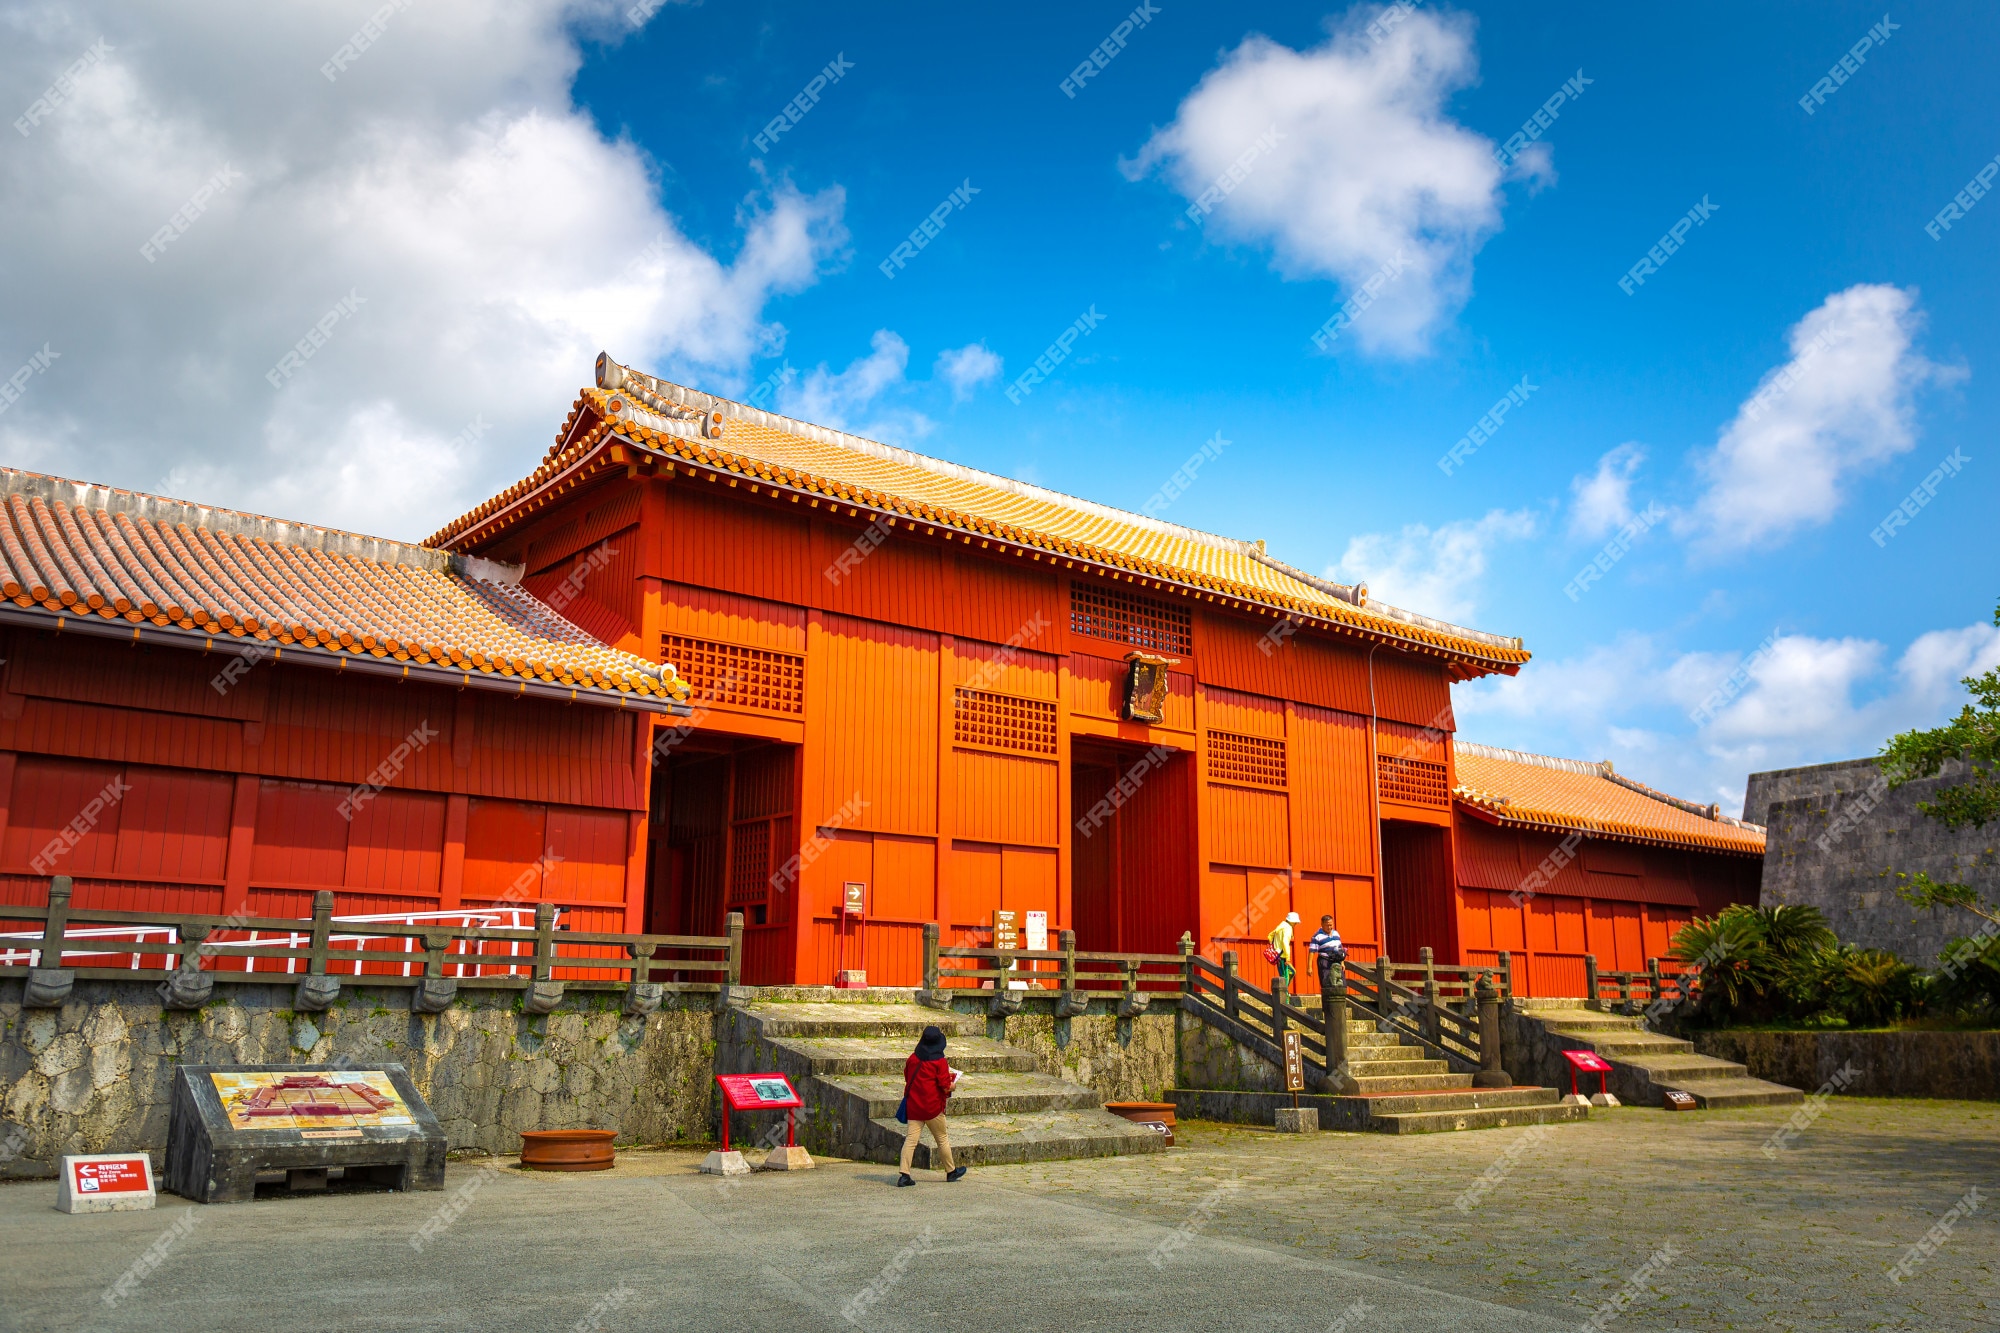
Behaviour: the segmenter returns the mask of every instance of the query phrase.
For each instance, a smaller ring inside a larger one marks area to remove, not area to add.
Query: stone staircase
[[[1452,1072],[1446,1060],[1432,1058],[1415,1038],[1381,1030],[1377,1019],[1350,1019],[1348,1026],[1348,1090],[1300,1094],[1299,1105],[1318,1108],[1320,1129],[1408,1134],[1571,1122],[1587,1119],[1590,1108],[1563,1103],[1559,1091],[1548,1087],[1473,1088],[1473,1074]],[[1282,1092],[1177,1088],[1168,1093],[1184,1114],[1198,1118],[1272,1124],[1277,1108],[1291,1105],[1291,1095]],[[1276,1064],[1276,1054],[1268,1038],[1223,1020],[1211,1010],[1202,1015],[1241,1044]]]
[[[1698,1107],[1714,1109],[1796,1104],[1805,1096],[1799,1089],[1750,1077],[1744,1065],[1696,1053],[1693,1043],[1646,1030],[1640,1017],[1574,1008],[1536,1008],[1522,1011],[1522,1017],[1542,1030],[1556,1047],[1593,1049],[1615,1067],[1607,1079],[1610,1091],[1628,1104],[1662,1106],[1666,1090],[1684,1091],[1694,1097]],[[1583,1075],[1578,1085],[1595,1087],[1595,1076]]]
[[[906,1128],[893,1117],[903,1094],[903,1066],[925,1026],[936,1025],[948,1035],[947,1061],[964,1074],[946,1112],[955,1163],[974,1166],[1162,1151],[1164,1137],[1102,1109],[1102,1099],[1088,1087],[1042,1072],[1032,1054],[986,1036],[985,1018],[918,1006],[911,992],[853,991],[766,992],[748,1003],[727,1006],[717,1057],[718,1072],[786,1072],[806,1104],[799,1122],[800,1139],[812,1153],[883,1163],[898,1162]],[[737,1119],[732,1130],[756,1164],[744,1131],[767,1132],[772,1116]],[[926,1135],[914,1158],[917,1168],[929,1168],[930,1146]]]

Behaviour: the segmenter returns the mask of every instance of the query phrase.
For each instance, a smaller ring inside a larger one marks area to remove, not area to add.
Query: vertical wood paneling
[[[953,750],[955,777],[955,829],[959,835],[971,840],[1054,847],[1060,842],[1059,769],[1054,762],[985,751]]]
[[[1292,695],[1298,702],[1365,715],[1369,707],[1365,648],[1358,649],[1345,642],[1327,642],[1301,633],[1286,638],[1285,652]]]
[[[1002,906],[1002,866],[1001,849],[998,845],[959,841],[952,846],[953,882],[951,935],[953,944],[972,945],[989,942],[993,911]]]
[[[465,900],[502,898],[513,894],[517,901],[533,902],[542,891],[541,861],[547,848],[547,810],[545,806],[502,800],[475,798],[468,801],[463,891]]]
[[[874,919],[918,925],[935,919],[936,846],[932,840],[882,834],[873,836],[872,859],[874,901],[871,914]],[[920,984],[916,981],[875,983],[871,973],[871,984]],[[871,942],[870,968],[876,966]]]
[[[1115,826],[1091,826],[1085,819],[1092,804],[1117,781],[1113,767],[1077,762],[1071,785],[1070,861],[1072,878],[1070,923],[1076,934],[1078,947],[1085,951],[1110,951],[1116,948],[1115,874]]]
[[[1210,686],[1205,695],[1204,725],[1210,729],[1278,739],[1285,737],[1285,712],[1283,699]]]
[[[551,864],[544,877],[544,893],[552,900],[623,904],[625,893],[625,859],[629,820],[624,812],[553,806],[547,810],[546,827]]]
[[[1255,620],[1235,617],[1223,612],[1203,611],[1195,616],[1195,640],[1199,676],[1205,684],[1258,694],[1282,697],[1289,694],[1291,655],[1286,643],[1293,636],[1273,637],[1268,634],[1278,620]]]
[[[350,890],[379,890],[393,893],[431,896],[439,893],[442,862],[446,796],[391,791],[378,793],[358,808],[348,836],[345,883]]]
[[[299,886],[338,888],[344,886],[349,823],[341,814],[341,803],[349,797],[351,788],[265,778],[260,784],[257,808],[257,831],[251,871],[252,882],[262,885]]]
[[[1303,869],[1373,877],[1374,825],[1371,815],[1371,767],[1367,719],[1358,715],[1304,705],[1294,706],[1288,757],[1295,812],[1301,826],[1299,843]]]
[[[1068,658],[1069,708],[1076,714],[1107,719],[1120,719],[1129,666],[1120,660],[1079,652]],[[1194,729],[1194,678],[1189,672],[1169,672],[1169,693],[1164,705],[1162,727],[1189,732]]]
[[[1382,829],[1387,946],[1392,959],[1415,960],[1421,947],[1431,947],[1438,958],[1456,958],[1457,951],[1455,899],[1447,830],[1393,821],[1385,821]],[[1516,912],[1514,930],[1520,929]]]
[[[1462,816],[1458,821],[1456,845],[1459,884],[1481,888],[1511,891],[1519,886],[1525,875],[1520,860],[1519,836],[1512,830],[1500,828]]]
[[[123,799],[118,836],[115,875],[218,884],[225,875],[235,783],[229,775],[195,773],[133,765],[125,769],[124,780],[131,789]]]
[[[1196,755],[1182,751],[1148,774],[1117,814],[1121,949],[1140,952],[1172,953],[1182,932],[1200,932],[1200,909],[1194,829],[1197,820]]]
[[[1374,659],[1374,680],[1378,716],[1416,726],[1455,730],[1455,722],[1450,702],[1449,685],[1443,665],[1434,659],[1420,658],[1385,650],[1376,653]]]
[[[655,577],[802,606],[816,605],[816,583],[824,583],[820,566],[812,564],[808,521],[804,516],[703,495],[721,485],[681,479],[667,486],[666,521],[658,551],[659,565],[642,572]]]
[[[860,523],[838,523],[822,519],[813,525],[814,564],[819,572],[812,604],[845,614],[934,631],[945,629],[942,601],[941,549],[933,542],[914,540],[905,525],[887,529],[885,538]],[[865,533],[874,546],[850,559],[844,570],[836,563]]]
[[[1058,700],[1060,658],[1049,654],[967,639],[955,639],[952,660],[951,685],[1051,701]]]
[[[24,755],[16,763],[9,821],[0,861],[8,870],[43,875],[95,876],[115,874],[122,809],[120,797],[104,798],[105,789],[124,775],[121,766]],[[57,841],[81,833],[70,846]],[[94,815],[86,813],[95,801],[98,807]]]
[[[806,646],[805,609],[795,606],[666,581],[659,586],[663,621],[662,632],[794,654],[803,654]],[[649,645],[648,656],[657,656],[658,643]]]
[[[1371,961],[1379,955],[1382,936],[1377,911],[1378,895],[1373,877],[1338,875],[1334,882],[1336,925],[1356,962]]]
[[[938,647],[935,635],[827,613],[808,669],[825,695],[828,734],[836,739],[819,754],[824,797],[835,810],[856,796],[868,804],[847,826],[920,836],[935,836],[938,746]],[[806,819],[820,819],[832,812],[802,811]]]
[[[1220,862],[1259,866],[1285,866],[1289,860],[1288,802],[1285,793],[1206,784],[1207,816],[1211,825],[1211,857]]]
[[[958,550],[949,554],[955,591],[942,608],[944,627],[952,635],[1004,644],[1020,634],[1024,646],[1059,654],[1066,634],[1066,601],[1055,573],[1037,564],[1009,563]]]

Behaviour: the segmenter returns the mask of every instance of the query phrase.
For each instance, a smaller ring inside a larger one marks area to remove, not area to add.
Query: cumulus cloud
[[[415,537],[530,469],[601,347],[626,360],[728,389],[785,335],[766,313],[772,297],[808,286],[844,246],[841,190],[801,191],[781,181],[740,204],[733,255],[711,254],[662,209],[652,166],[633,143],[606,137],[570,99],[584,34],[613,35],[626,7],[603,0],[434,0],[390,10],[371,41],[343,54],[372,6],[272,6],[213,0],[163,10],[80,0],[14,10],[0,20],[0,84],[33,97],[102,37],[109,47],[56,108],[0,157],[0,205],[9,243],[0,250],[0,354],[23,357],[46,344],[63,357],[0,422],[4,461],[145,489],[176,488],[193,499]]]
[[[1478,520],[1461,520],[1433,528],[1420,523],[1407,525],[1396,534],[1364,534],[1353,537],[1330,575],[1346,582],[1366,580],[1372,598],[1437,618],[1458,621],[1471,617],[1492,549],[1500,544],[1532,538],[1539,530],[1539,518],[1529,510],[1507,511],[1494,509]]]
[[[908,444],[925,436],[935,424],[922,413],[897,405],[894,398],[908,386],[905,375],[909,358],[908,344],[892,330],[880,329],[871,338],[871,352],[851,362],[844,370],[833,371],[824,363],[779,393],[780,410],[789,416],[891,443]]]
[[[1450,119],[1446,101],[1478,76],[1470,17],[1418,9],[1391,23],[1381,9],[1360,6],[1330,25],[1327,40],[1303,52],[1253,34],[1209,72],[1125,168],[1134,179],[1154,169],[1191,202],[1193,215],[1224,236],[1272,248],[1275,266],[1288,277],[1335,280],[1351,293],[1379,273],[1397,272],[1353,323],[1354,335],[1368,351],[1417,355],[1469,294],[1473,256],[1501,225],[1502,176],[1490,141]],[[1553,179],[1547,157],[1536,156],[1534,176]]]
[[[1632,483],[1646,453],[1639,444],[1629,442],[1603,454],[1593,475],[1573,478],[1571,485],[1573,498],[1569,524],[1572,534],[1586,540],[1596,540],[1629,522],[1634,515],[1629,496]]]
[[[1002,358],[980,342],[960,348],[944,351],[938,357],[933,374],[951,387],[954,401],[965,401],[980,385],[997,379],[1002,369]]]
[[[1913,349],[1922,324],[1915,291],[1884,284],[1861,284],[1833,294],[1789,331],[1789,361],[1766,375],[1721,435],[1716,449],[1700,461],[1706,488],[1683,527],[1714,549],[1764,546],[1831,518],[1843,502],[1849,479],[1910,449],[1915,442],[1914,397],[1920,386],[1962,373],[1935,365]]]

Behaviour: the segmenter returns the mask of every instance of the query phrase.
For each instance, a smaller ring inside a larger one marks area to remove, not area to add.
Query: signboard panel
[[[716,1076],[726,1102],[731,1110],[747,1111],[797,1108],[804,1104],[784,1074],[766,1073],[721,1075]]]
[[[1591,1050],[1566,1050],[1561,1053],[1577,1070],[1584,1072],[1606,1073],[1612,1070],[1612,1065],[1600,1055]]]
[[[1044,911],[1032,911],[1025,912],[1025,949],[1033,952],[1046,951],[1048,947],[1048,913]]]
[[[1285,1085],[1286,1091],[1297,1092],[1305,1088],[1304,1066],[1301,1034],[1295,1030],[1287,1030],[1283,1034],[1283,1050]]]
[[[846,882],[843,886],[842,914],[859,917],[865,914],[866,882]]]
[[[155,1205],[156,1195],[150,1159],[146,1153],[124,1154],[73,1155],[63,1157],[59,1179],[57,1209],[67,1213],[90,1213],[149,1209]]]
[[[399,1189],[441,1189],[443,1182],[446,1137],[402,1065],[386,1064],[357,1069],[336,1066],[181,1066],[176,1070],[164,1175],[167,1190],[203,1202],[233,1202],[254,1199],[258,1173],[342,1170],[345,1180],[367,1179]]]

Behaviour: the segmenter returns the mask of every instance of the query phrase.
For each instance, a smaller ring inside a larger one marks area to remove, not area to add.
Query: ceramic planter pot
[[[607,1170],[613,1166],[615,1130],[554,1130],[520,1132],[523,1143],[519,1160],[523,1167],[544,1170],[575,1171]]]

